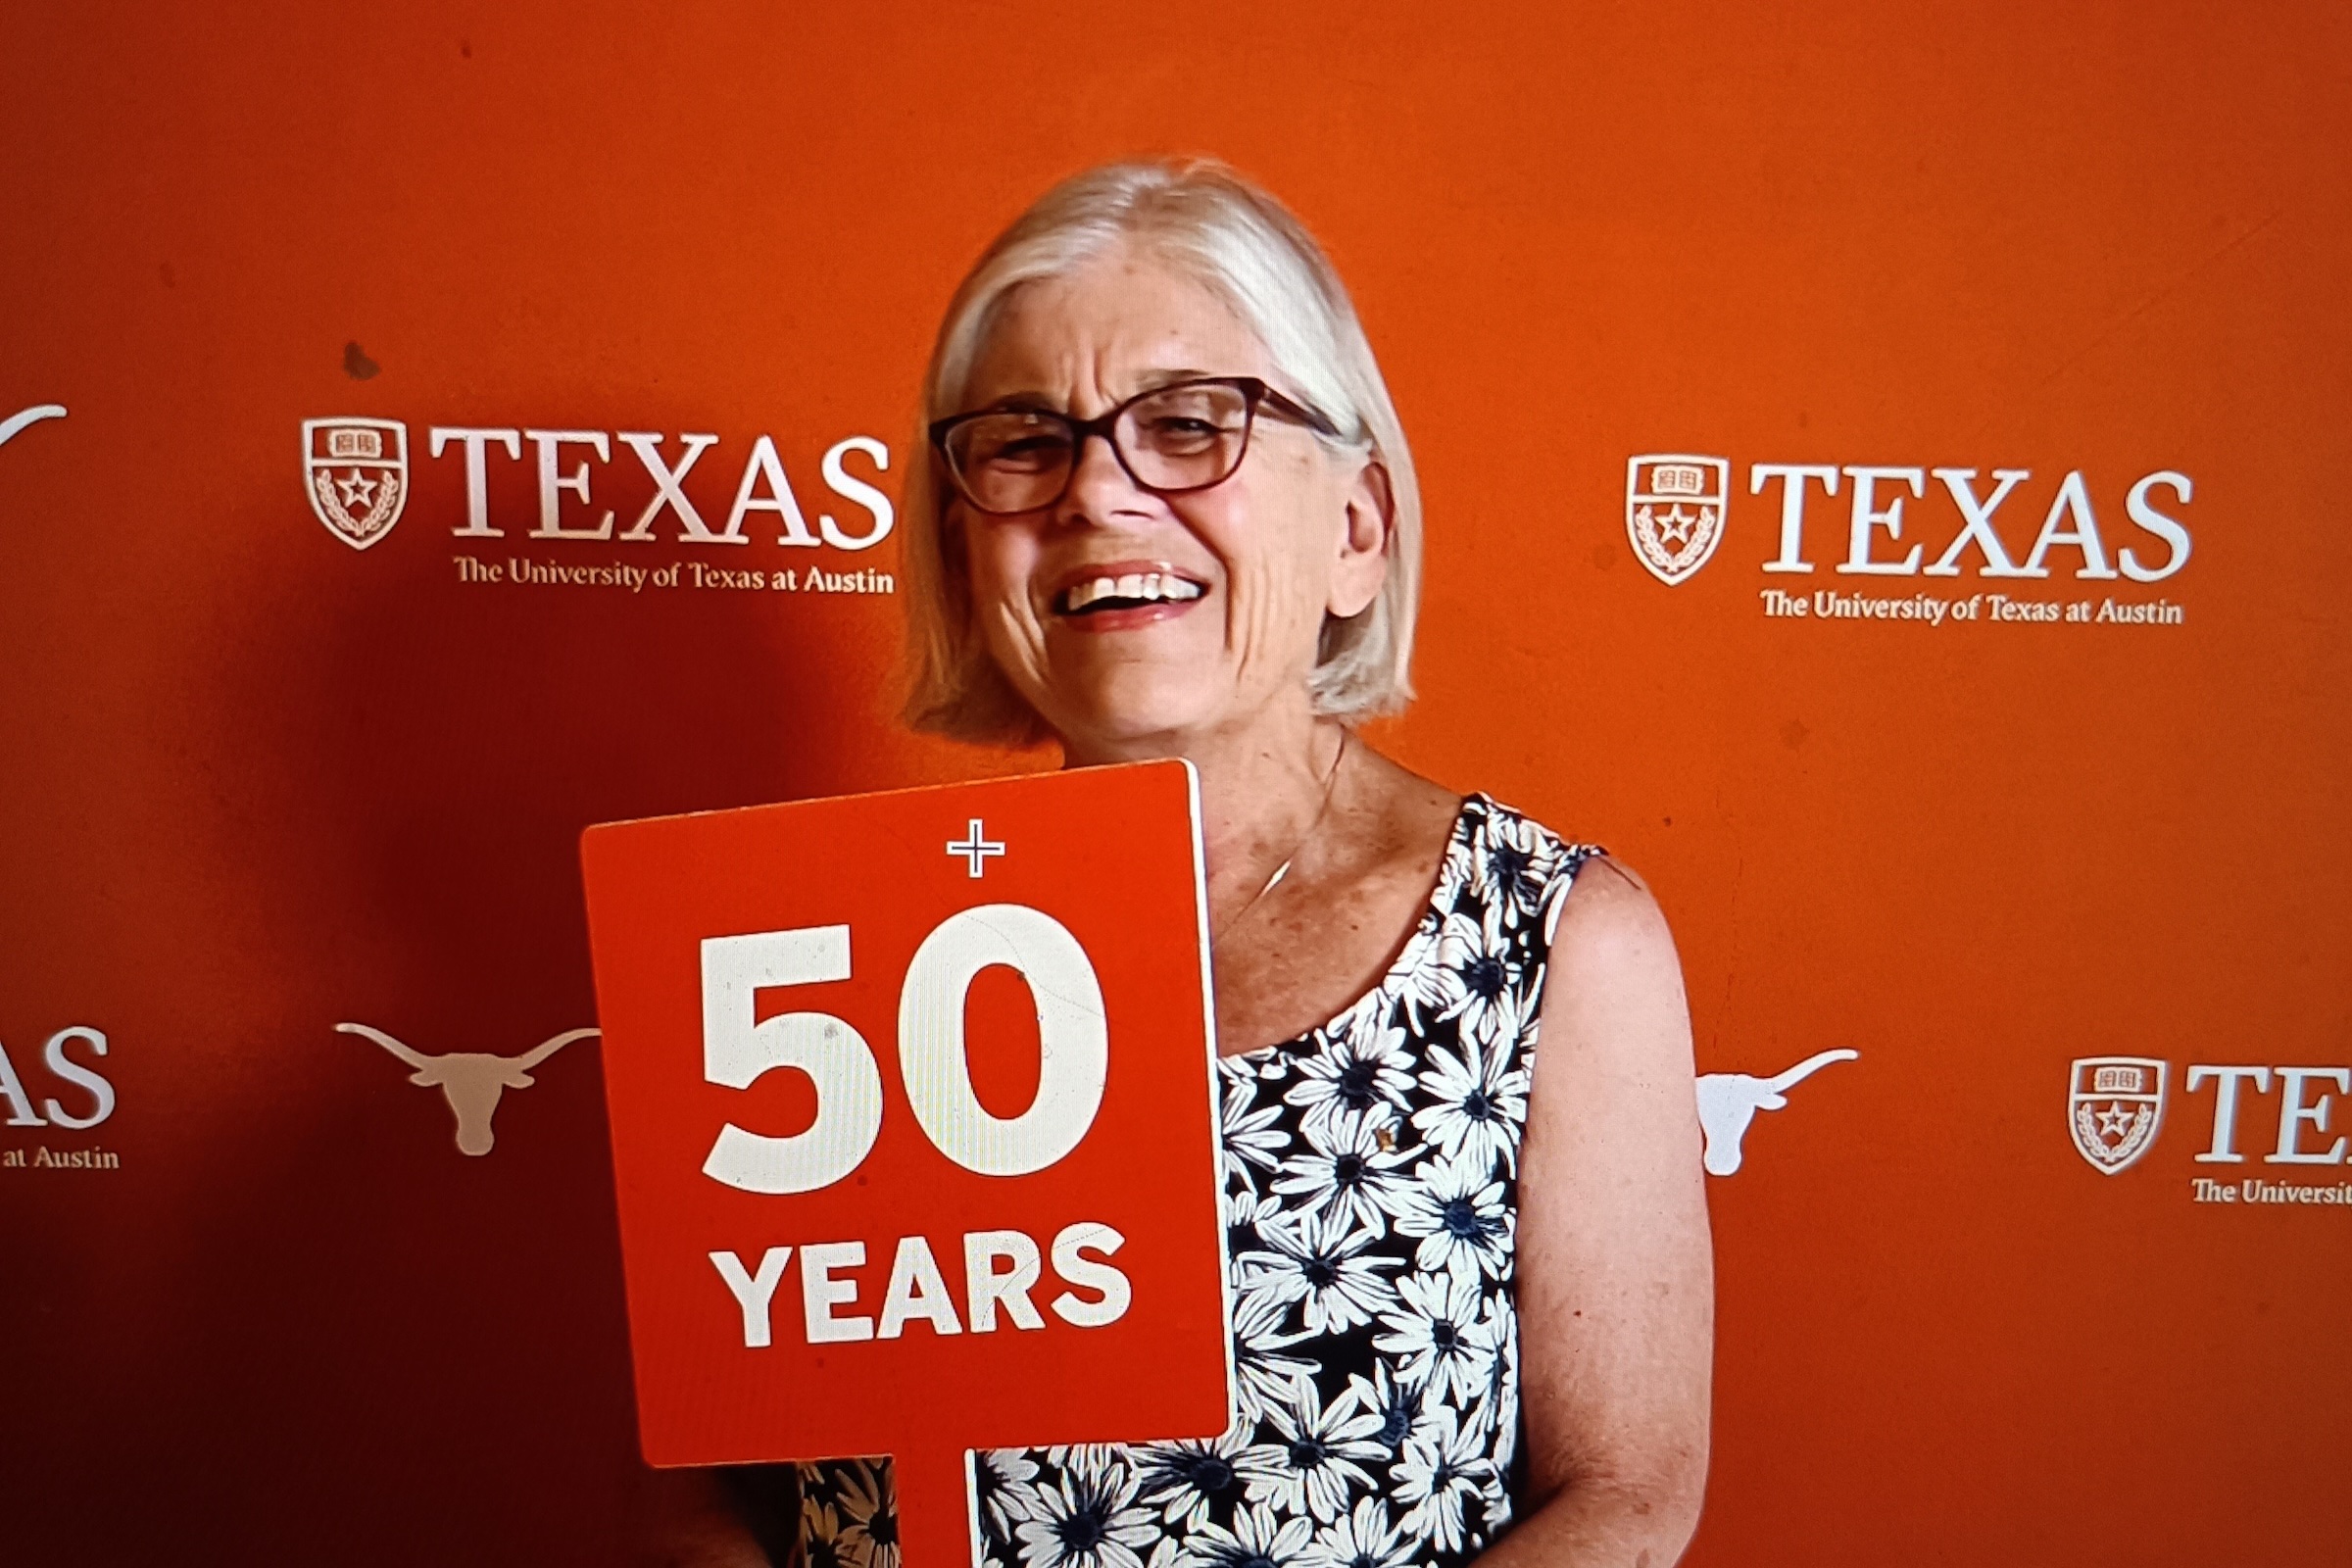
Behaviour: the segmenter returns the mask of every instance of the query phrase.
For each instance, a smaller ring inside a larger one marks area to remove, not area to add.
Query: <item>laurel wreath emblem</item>
[[[2118,1169],[2132,1161],[2153,1137],[2155,1119],[2148,1106],[2142,1105],[2134,1109],[2131,1126],[2111,1146],[2100,1134],[2090,1101],[2083,1101],[2076,1104],[2074,1122],[2079,1146],[2097,1162],[2110,1169]]]
[[[383,470],[374,502],[363,516],[357,516],[344,506],[336,492],[331,470],[322,466],[314,471],[314,491],[326,514],[334,518],[350,536],[358,540],[368,540],[388,528],[397,512],[403,488],[401,477],[395,470]]]
[[[1668,574],[1679,572],[1698,557],[1710,542],[1717,518],[1713,508],[1701,506],[1696,527],[1680,550],[1670,548],[1659,533],[1652,506],[1645,504],[1636,508],[1634,536],[1637,547],[1657,570]]]

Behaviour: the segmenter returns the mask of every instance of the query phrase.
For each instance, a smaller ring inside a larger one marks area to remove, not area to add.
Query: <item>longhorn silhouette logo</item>
[[[26,408],[0,419],[0,445],[4,445],[28,426],[45,419],[67,417],[68,410],[61,405],[45,404]]]
[[[1698,1107],[1704,1140],[1703,1165],[1709,1174],[1728,1177],[1741,1168],[1743,1139],[1757,1110],[1777,1110],[1788,1103],[1783,1092],[1824,1067],[1838,1061],[1858,1059],[1859,1053],[1848,1048],[1821,1052],[1770,1079],[1744,1074],[1709,1074],[1697,1079]]]
[[[531,1070],[570,1043],[601,1033],[596,1027],[576,1029],[555,1035],[526,1053],[511,1057],[479,1053],[421,1054],[386,1033],[364,1024],[347,1022],[336,1025],[338,1031],[369,1039],[414,1069],[409,1081],[416,1085],[441,1088],[457,1121],[457,1147],[467,1155],[486,1155],[494,1146],[493,1118],[505,1089],[532,1086]]]

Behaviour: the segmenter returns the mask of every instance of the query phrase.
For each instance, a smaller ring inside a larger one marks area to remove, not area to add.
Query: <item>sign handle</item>
[[[974,1568],[977,1555],[970,1482],[970,1453],[962,1449],[923,1449],[892,1454],[893,1483],[904,1568]]]

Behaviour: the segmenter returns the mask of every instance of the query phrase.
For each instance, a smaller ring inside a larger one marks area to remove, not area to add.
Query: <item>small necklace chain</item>
[[[1326,778],[1317,811],[1305,831],[1260,888],[1212,935],[1211,946],[1216,946],[1287,876],[1297,857],[1313,838],[1328,813],[1336,789],[1337,778],[1347,753],[1351,732],[1342,727],[1340,744]]]

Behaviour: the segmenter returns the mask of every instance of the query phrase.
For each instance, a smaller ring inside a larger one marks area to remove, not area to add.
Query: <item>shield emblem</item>
[[[356,550],[364,550],[385,538],[399,517],[407,496],[408,461],[405,424],[399,421],[353,416],[304,420],[305,487],[314,513],[334,536]]]
[[[2167,1063],[2158,1059],[2112,1056],[2076,1059],[2073,1063],[2069,1100],[2069,1125],[2077,1150],[2093,1168],[2106,1175],[2116,1175],[2136,1161],[2153,1145],[2164,1109]]]
[[[1627,529],[1637,560],[1668,587],[1681,584],[1706,564],[1722,538],[1728,507],[1729,460],[1695,455],[1652,454],[1629,459],[1627,492]]]

